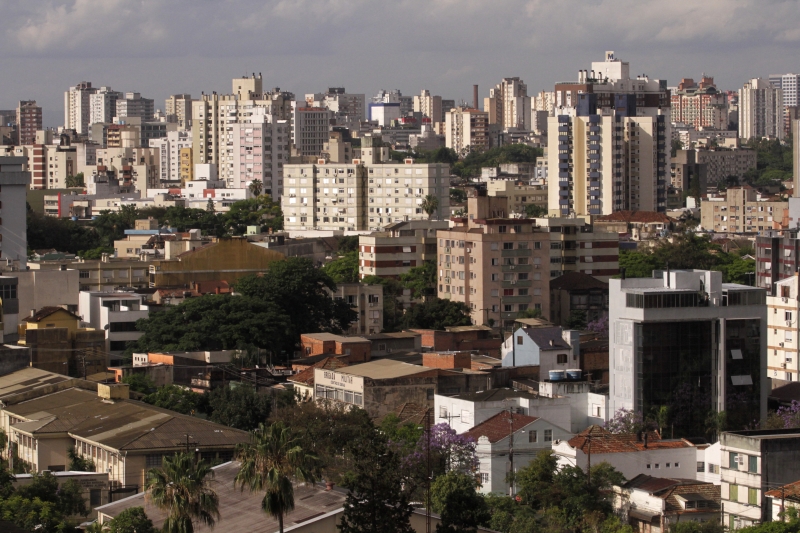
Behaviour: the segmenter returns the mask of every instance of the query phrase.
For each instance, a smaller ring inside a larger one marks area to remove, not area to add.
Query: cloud
[[[160,101],[172,92],[229,91],[231,77],[245,72],[264,71],[267,84],[303,93],[343,84],[350,90],[369,93],[381,88],[399,88],[410,95],[426,87],[448,98],[471,98],[471,84],[480,83],[482,95],[503,76],[522,76],[532,93],[551,88],[554,81],[574,78],[576,71],[602,58],[603,50],[613,50],[634,69],[669,81],[708,72],[727,88],[736,89],[748,78],[797,69],[792,61],[800,36],[800,10],[796,0],[573,0],[395,0],[387,3],[370,0],[38,0],[34,1],[0,0],[4,23],[0,29],[0,72],[0,107],[10,107],[16,99],[39,98],[59,121],[63,90],[83,78],[122,90],[137,90]]]

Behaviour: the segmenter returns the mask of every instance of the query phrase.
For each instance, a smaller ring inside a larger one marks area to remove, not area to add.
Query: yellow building
[[[181,187],[185,187],[186,182],[194,180],[194,175],[193,152],[191,147],[180,148],[179,155],[179,174],[181,183]]]

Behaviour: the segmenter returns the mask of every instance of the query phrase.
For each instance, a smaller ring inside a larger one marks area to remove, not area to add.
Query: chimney
[[[478,86],[476,83],[474,86],[473,84],[473,106],[475,109],[479,109],[478,101],[479,97]]]

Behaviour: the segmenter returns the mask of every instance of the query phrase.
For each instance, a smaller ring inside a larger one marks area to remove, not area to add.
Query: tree
[[[477,531],[477,527],[490,519],[487,504],[483,497],[476,492],[476,481],[473,475],[463,474],[452,471],[436,478],[431,487],[431,510],[441,516],[441,523],[436,526],[437,533],[468,533]]]
[[[634,434],[646,428],[645,422],[640,413],[624,408],[620,408],[615,412],[613,417],[608,420],[605,424],[605,429],[614,434]]]
[[[355,235],[351,236],[346,236],[339,238],[337,252],[341,255],[345,254],[349,252],[358,252],[359,246],[359,236]]]
[[[247,230],[248,226],[257,226],[260,231],[278,231],[283,229],[283,215],[279,203],[274,202],[270,196],[262,195],[257,197],[235,202],[226,213],[219,214],[215,217],[220,220],[227,233],[234,235],[243,235]]]
[[[164,458],[162,468],[152,468],[147,473],[146,488],[149,492],[149,497],[156,506],[167,514],[163,527],[163,533],[193,533],[195,520],[212,528],[219,518],[219,499],[214,490],[210,488],[210,479],[214,477],[214,472],[202,458],[195,463],[193,455],[188,453],[180,453],[173,456]]]
[[[201,401],[201,395],[192,391],[176,385],[168,385],[159,388],[157,391],[144,397],[143,401],[154,406],[175,411],[182,414],[194,414],[197,410]]]
[[[674,139],[671,144],[671,157],[675,157],[678,150],[682,150],[683,148],[683,144],[680,140],[676,139]]]
[[[712,520],[699,522],[691,520],[678,522],[670,526],[669,533],[724,533],[725,529],[723,525],[717,520]],[[740,531],[749,533],[750,528],[745,528],[738,530]]]
[[[525,215],[529,218],[535,218],[546,217],[548,213],[547,207],[539,205],[531,204],[526,204],[525,207]]]
[[[429,219],[437,212],[439,206],[439,202],[437,197],[430,194],[425,196],[420,205],[420,208],[427,214]]]
[[[428,260],[423,262],[420,266],[411,267],[408,271],[400,276],[400,281],[405,289],[411,290],[412,297],[416,299],[424,299],[436,294],[437,272],[436,262]]]
[[[309,454],[301,447],[299,439],[291,434],[290,429],[278,421],[267,428],[263,423],[251,434],[250,442],[237,446],[237,457],[241,464],[240,469],[234,480],[234,486],[239,485],[243,491],[246,485],[251,492],[265,492],[262,502],[262,510],[279,520],[279,533],[283,533],[285,514],[294,509],[293,481],[312,482],[316,479],[316,457]]]
[[[156,387],[155,383],[146,374],[140,373],[125,375],[121,380],[121,382],[129,385],[130,390],[144,394],[150,394]]]
[[[349,251],[333,260],[322,267],[323,271],[329,275],[336,284],[349,283],[356,283],[359,279],[359,260],[357,251]]]
[[[396,331],[403,312],[402,305],[398,297],[403,297],[404,288],[402,284],[397,280],[393,278],[385,278],[371,275],[363,277],[361,282],[365,284],[379,284],[383,286],[383,296],[384,324],[383,331],[386,332]]]
[[[450,191],[450,200],[451,204],[459,204],[467,201],[467,193],[462,189],[454,188],[450,188],[449,193]]]
[[[434,297],[425,302],[414,305],[403,317],[401,322],[403,329],[427,329],[442,330],[447,327],[471,325],[470,311],[466,304],[449,300],[436,298]]]
[[[0,501],[9,497],[13,493],[14,489],[13,483],[16,478],[13,474],[7,467],[5,461],[0,461]]]
[[[82,487],[74,480],[70,480],[59,487],[58,479],[51,473],[46,472],[42,474],[34,473],[31,483],[16,490],[5,501],[1,502],[3,519],[10,521],[20,527],[32,531],[51,533],[70,529],[69,518],[74,515],[87,516],[89,512],[82,495]]]
[[[252,195],[256,197],[260,196],[263,188],[263,184],[261,180],[255,179],[250,183],[248,187]]]
[[[522,311],[518,314],[518,318],[541,318],[542,314],[541,309],[537,308],[529,308]]]
[[[249,431],[255,430],[259,425],[267,420],[270,414],[272,405],[269,395],[257,393],[253,387],[247,384],[242,384],[235,387],[218,387],[211,390],[208,394],[208,408],[210,412],[209,418],[214,422],[238,429]]]
[[[581,330],[585,330],[587,327],[587,316],[586,311],[580,309],[576,309],[571,312],[566,325],[568,329]]]
[[[96,466],[91,458],[85,458],[78,454],[73,446],[68,449],[67,455],[69,460],[69,471],[95,472]]]
[[[378,433],[374,432],[351,442],[348,447],[347,454],[351,467],[343,484],[349,490],[344,503],[344,509],[339,526],[340,533],[413,533],[410,523],[412,508],[406,492],[403,490],[399,456],[386,443]]]
[[[71,175],[67,176],[65,180],[65,184],[67,188],[85,187],[84,176],[85,173],[81,172],[73,176]]]
[[[288,318],[284,335],[278,338],[271,336],[270,345],[280,345],[286,353],[292,353],[299,341],[300,333],[321,332],[342,333],[357,317],[355,311],[343,300],[334,300],[327,291],[334,291],[336,286],[334,282],[327,273],[315,267],[309,259],[293,257],[271,263],[268,270],[261,277],[251,276],[240,279],[235,286],[237,292],[244,296],[259,300],[267,304],[272,304]]]
[[[108,533],[156,533],[157,531],[152,522],[147,516],[142,507],[132,507],[124,510],[111,520],[108,525]]]
[[[251,345],[277,353],[284,343],[291,329],[289,317],[276,303],[247,295],[210,294],[199,297],[187,299],[179,304],[151,314],[148,318],[137,321],[136,328],[145,333],[129,348],[129,352],[217,350],[235,349],[242,346]]]

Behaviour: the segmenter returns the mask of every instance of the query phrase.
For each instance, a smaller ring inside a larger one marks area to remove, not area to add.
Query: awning
[[[660,513],[637,509],[629,509],[629,516],[649,523],[655,518],[659,517]]]

